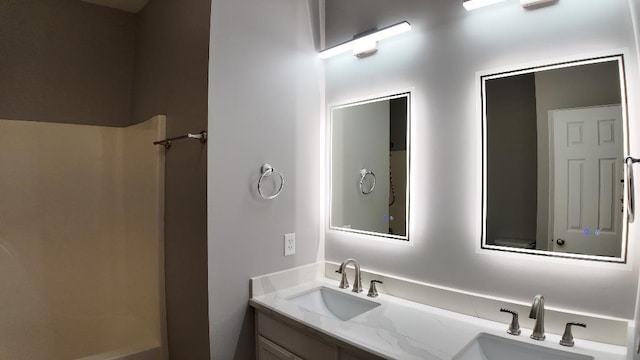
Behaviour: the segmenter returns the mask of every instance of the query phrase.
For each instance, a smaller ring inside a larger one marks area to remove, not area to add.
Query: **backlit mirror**
[[[481,248],[625,263],[627,242],[626,230],[627,224],[623,201],[623,160],[627,142],[627,118],[623,55],[618,55],[561,63],[480,76],[482,92],[483,138],[483,226]]]
[[[330,225],[332,229],[386,237],[403,240],[408,240],[409,151],[410,93],[404,93],[331,107],[330,208]]]

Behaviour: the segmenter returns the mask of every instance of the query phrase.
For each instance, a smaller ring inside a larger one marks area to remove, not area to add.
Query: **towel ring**
[[[266,163],[261,166],[261,175],[258,181],[257,187],[259,195],[264,199],[270,200],[276,198],[281,192],[283,188],[284,184],[284,178],[282,173],[276,170],[270,165]],[[268,196],[263,194],[262,189],[262,182],[274,173],[278,175],[280,179],[280,185],[277,191],[273,194]]]
[[[627,169],[627,201],[628,219],[630,223],[634,222],[635,214],[635,194],[634,185],[633,164],[640,162],[640,159],[634,158],[629,156],[624,159]]]
[[[359,188],[362,194],[367,195],[373,192],[375,188],[376,182],[376,177],[374,173],[364,168],[363,167],[360,171],[361,176],[359,184]],[[372,184],[369,190],[365,191],[363,188],[363,183],[365,179],[369,175],[372,179]]]

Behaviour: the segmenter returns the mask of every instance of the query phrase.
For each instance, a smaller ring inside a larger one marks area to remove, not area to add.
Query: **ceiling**
[[[132,13],[136,13],[142,9],[146,4],[150,0],[80,0],[86,2],[104,6],[121,10]]]

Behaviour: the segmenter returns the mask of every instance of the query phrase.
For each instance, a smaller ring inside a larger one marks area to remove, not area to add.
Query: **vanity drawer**
[[[277,345],[260,335],[258,335],[257,342],[258,360],[302,360],[285,349]]]
[[[308,335],[264,314],[260,311],[256,311],[256,324],[258,335],[267,339],[298,357],[307,360],[335,360],[339,359],[339,348],[335,345],[329,344]]]

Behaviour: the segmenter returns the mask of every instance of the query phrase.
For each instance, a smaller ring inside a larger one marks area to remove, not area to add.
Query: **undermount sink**
[[[320,287],[298,294],[291,296],[287,300],[307,310],[332,318],[344,321],[349,320],[370,310],[380,305],[379,303],[360,298],[353,295],[325,287]]]
[[[594,357],[556,349],[549,348],[512,339],[482,333],[477,336],[458,353],[452,360],[510,360],[514,359],[523,360],[594,360]]]

